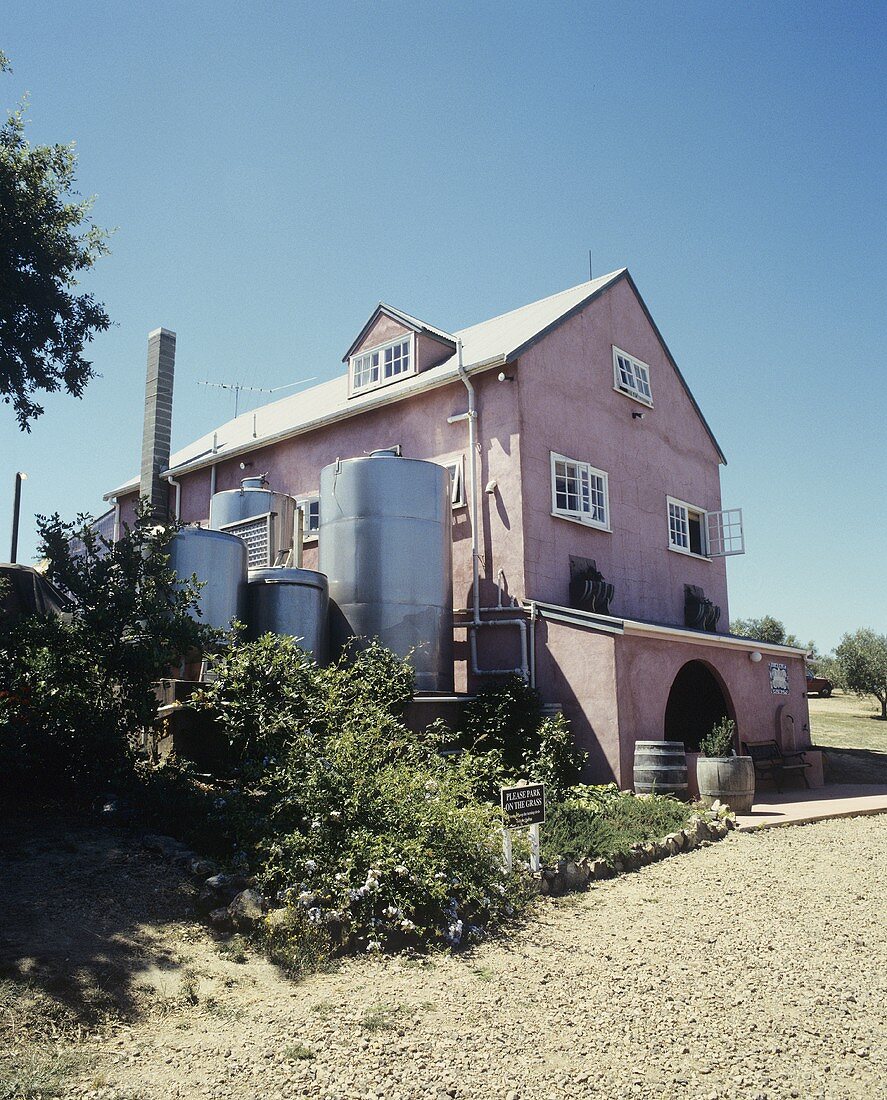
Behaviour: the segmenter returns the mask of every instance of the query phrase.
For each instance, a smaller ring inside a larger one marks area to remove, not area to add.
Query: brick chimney
[[[159,328],[148,334],[147,370],[140,484],[140,497],[149,499],[152,517],[164,520],[168,514],[168,484],[160,478],[161,471],[168,469],[171,449],[171,426],[176,334],[164,328]]]

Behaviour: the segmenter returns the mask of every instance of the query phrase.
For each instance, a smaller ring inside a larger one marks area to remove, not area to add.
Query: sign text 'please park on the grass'
[[[506,826],[510,828],[520,828],[540,824],[545,821],[545,798],[544,783],[536,783],[501,789],[501,804]]]

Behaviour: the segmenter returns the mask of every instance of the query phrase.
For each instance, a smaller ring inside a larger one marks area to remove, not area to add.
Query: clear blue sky
[[[887,9],[883,3],[278,3],[95,3],[4,0],[0,40],[15,69],[0,81],[0,108],[30,92],[30,140],[78,142],[80,190],[97,196],[95,220],[118,231],[89,283],[117,324],[92,345],[98,377],[82,401],[54,396],[29,437],[18,434],[9,406],[0,406],[0,558],[8,555],[13,471],[27,471],[20,561],[35,552],[33,512],[103,511],[102,494],[138,471],[147,331],[161,324],[178,332],[174,447],[230,417],[231,396],[197,386],[205,378],[274,387],[311,375],[327,379],[379,298],[452,330],[583,281],[591,247],[596,275],[627,264],[730,461],[722,476],[724,504],[744,507],[749,553],[730,562],[732,616],[774,614],[796,633],[829,649],[844,630],[867,624],[887,632],[885,402],[885,40]]]

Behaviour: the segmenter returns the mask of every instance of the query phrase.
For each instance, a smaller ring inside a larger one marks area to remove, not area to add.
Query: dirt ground
[[[665,1097],[754,1100],[794,1097],[876,1097],[887,1078],[883,1008],[887,995],[887,815],[737,836],[539,907],[515,934],[463,955],[419,959],[357,959],[295,983],[236,941],[216,939],[193,918],[192,887],[183,875],[142,850],[137,837],[63,821],[6,823],[0,848],[0,1097],[91,1097],[106,1100],[166,1100],[195,1097],[250,1100],[297,1097],[543,1100],[565,1097]]]

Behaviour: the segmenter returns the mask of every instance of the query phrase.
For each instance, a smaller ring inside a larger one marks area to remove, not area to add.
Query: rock
[[[170,860],[190,850],[185,845],[171,837],[150,834],[143,837],[142,844],[147,850],[160,855],[164,858]]]
[[[240,891],[246,888],[248,882],[242,876],[217,874],[206,879],[200,891],[198,898],[198,907],[201,912],[207,913],[216,908],[228,905]]]
[[[236,895],[228,906],[227,910],[235,927],[241,930],[250,929],[262,919],[264,912],[264,900],[261,894],[253,889],[245,889]]]
[[[681,831],[668,834],[665,838],[665,843],[671,848],[672,842],[677,852],[684,849],[686,842],[686,837]]]
[[[218,873],[218,868],[212,861],[196,857],[191,859],[188,868],[189,872],[196,878],[205,879]]]
[[[596,880],[602,880],[611,878],[613,874],[613,869],[607,861],[603,859],[597,859],[589,863],[588,868],[590,878]]]
[[[216,929],[220,931],[230,931],[232,927],[232,921],[230,913],[226,907],[221,907],[211,911],[208,915],[209,923]]]
[[[558,865],[558,876],[561,880],[565,890],[571,891],[581,889],[587,885],[588,879],[588,874],[580,865],[571,860],[561,860]]]

